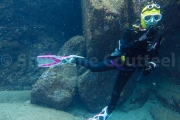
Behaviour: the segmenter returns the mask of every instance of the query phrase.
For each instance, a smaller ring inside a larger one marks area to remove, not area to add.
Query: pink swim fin
[[[43,55],[41,56],[37,56],[38,67],[53,67],[58,65],[62,65],[70,63],[72,63],[72,61],[73,59],[78,57],[79,58],[83,58],[85,57],[75,55],[63,56],[49,55]]]

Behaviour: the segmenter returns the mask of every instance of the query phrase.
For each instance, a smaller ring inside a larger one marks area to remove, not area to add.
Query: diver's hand
[[[152,70],[156,67],[156,64],[153,62],[148,62],[148,65],[144,67],[143,76],[146,76],[150,74]]]
[[[111,52],[111,56],[120,56],[121,54],[121,53],[118,49],[117,47],[112,54]]]
[[[112,58],[113,57],[120,56],[122,55],[121,50],[121,46],[120,39],[117,43],[117,47],[115,49],[113,53],[111,53]]]

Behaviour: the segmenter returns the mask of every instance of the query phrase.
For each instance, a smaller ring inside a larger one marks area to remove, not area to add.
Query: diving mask
[[[151,14],[145,15],[141,14],[141,15],[145,22],[151,22],[156,21],[157,22],[161,20],[162,16],[161,14]]]

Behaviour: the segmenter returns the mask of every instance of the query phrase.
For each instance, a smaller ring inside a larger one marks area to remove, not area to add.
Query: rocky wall
[[[118,40],[122,37],[124,31],[123,27],[127,28],[131,24],[132,24],[137,17],[140,17],[140,13],[142,9],[146,4],[149,0],[126,0],[128,1],[120,0],[85,0],[87,1],[82,0],[83,18],[83,25],[84,35],[86,39],[87,58],[93,61],[95,57],[99,61],[104,60],[114,49]],[[164,25],[164,30],[162,48],[160,57],[161,61],[163,57],[167,57],[171,59],[172,53],[176,54],[176,60],[178,60],[177,56],[180,54],[176,51],[179,51],[179,45],[178,41],[180,37],[178,37],[179,31],[180,31],[179,26],[180,17],[179,16],[180,1],[174,0],[173,1],[167,0],[158,0],[154,1],[161,5],[161,12],[163,16],[162,21]],[[156,75],[164,76],[169,77],[176,76],[175,84],[179,81],[179,75],[175,73],[180,70],[178,66],[179,62],[173,67],[172,66],[168,67],[163,66],[162,64],[157,68]],[[86,101],[84,96],[81,96],[83,100],[87,106],[93,106],[94,97],[91,101],[92,103]],[[123,26],[120,25],[118,21],[124,18]],[[104,78],[100,74],[96,73],[97,78]],[[91,111],[98,109],[90,107]],[[114,74],[106,72],[111,76],[114,76]],[[81,90],[81,95],[85,95],[84,94]],[[110,78],[112,82],[115,80]],[[103,106],[100,102],[99,106]],[[107,81],[106,77],[104,80]],[[173,42],[168,40],[173,40]],[[91,86],[91,83],[88,84]],[[156,76],[151,76],[154,77]],[[88,77],[88,73],[87,74]]]
[[[104,57],[108,54],[113,51],[116,44],[122,34],[123,29],[120,28],[119,23],[119,18],[123,18],[127,16],[127,5],[124,1],[120,0],[119,0],[116,2],[112,1],[114,0],[109,1],[105,0],[99,1],[101,0],[85,0],[87,1],[82,1],[83,13],[83,23],[84,35],[86,39],[87,56],[88,58],[95,57],[99,59],[99,61],[104,59]],[[119,14],[122,13],[124,14]]]
[[[0,3],[0,65],[0,72],[2,73],[0,76],[0,91],[5,89],[10,90],[14,90],[31,89],[31,85],[35,83],[40,75],[43,73],[44,69],[38,69],[36,61],[36,56],[44,54],[57,54],[62,46],[67,40],[75,35],[82,35],[81,20],[81,10],[80,1],[75,2],[71,0],[62,1],[52,0],[6,0],[1,0]],[[70,11],[74,11],[73,13]]]

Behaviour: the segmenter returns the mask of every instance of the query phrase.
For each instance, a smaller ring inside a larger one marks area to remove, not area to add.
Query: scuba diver
[[[146,5],[141,12],[140,22],[133,25],[132,26],[132,27],[127,29],[123,36],[121,40],[118,41],[118,46],[108,59],[102,62],[100,62],[96,64],[89,61],[83,57],[74,55],[64,56],[47,55],[43,56],[38,56],[37,59],[39,68],[40,67],[49,67],[57,65],[61,65],[69,63],[75,63],[75,64],[83,66],[87,68],[93,72],[99,72],[106,71],[114,69],[119,69],[119,71],[113,90],[111,98],[109,105],[102,109],[102,111],[98,114],[93,117],[88,119],[89,120],[107,120],[111,115],[120,97],[120,93],[121,93],[124,87],[136,69],[136,68],[141,69],[142,69],[142,76],[146,76],[151,73],[152,70],[156,67],[156,63],[153,62],[152,59],[154,57],[159,53],[159,51],[162,39],[162,30],[164,27],[159,21],[161,20],[162,16],[160,12],[160,5],[159,5],[155,3],[151,3],[151,4]]]

